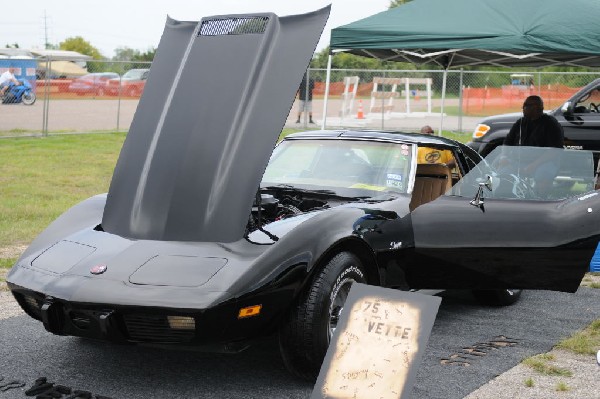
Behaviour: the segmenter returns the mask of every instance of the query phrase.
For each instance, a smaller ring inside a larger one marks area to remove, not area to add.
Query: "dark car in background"
[[[119,74],[112,72],[101,72],[97,73],[91,73],[78,78],[69,84],[68,91],[81,96],[84,95],[89,94],[97,96],[103,96],[106,94],[107,82],[111,79],[119,79]]]
[[[129,97],[139,97],[143,92],[149,72],[149,69],[131,69],[120,78],[109,79],[107,86],[107,94],[112,95],[119,95]]]
[[[600,79],[596,79],[581,89],[560,107],[546,112],[556,118],[564,129],[565,141],[565,148],[580,150],[589,150],[594,152],[594,160],[596,166],[600,155]],[[522,115],[521,113],[506,114],[491,116],[484,119],[477,125],[473,133],[472,141],[467,144],[484,156],[488,154],[495,148],[501,144],[512,126]]]

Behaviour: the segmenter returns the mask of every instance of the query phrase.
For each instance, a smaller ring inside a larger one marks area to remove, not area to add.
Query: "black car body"
[[[558,108],[547,112],[556,118],[563,128],[565,139],[565,148],[572,149],[593,151],[596,165],[600,156],[600,113],[598,108],[600,104],[600,79],[596,79],[584,87],[570,98],[565,104]],[[523,113],[512,113],[486,117],[476,127],[473,134],[473,140],[467,144],[484,156],[501,144],[515,122],[521,117]]]
[[[575,291],[587,269],[600,235],[600,196],[593,190],[591,154],[565,151],[562,179],[577,179],[575,186],[544,198],[533,192],[536,184],[521,178],[518,169],[504,175],[469,147],[448,139],[424,135],[366,131],[317,131],[289,136],[272,150],[292,103],[295,93],[329,13],[326,9],[309,14],[278,19],[273,14],[211,18],[196,25],[169,20],[145,90],[117,164],[108,194],[95,196],[68,210],[35,239],[8,274],[7,283],[22,308],[50,332],[132,344],[193,346],[210,350],[237,351],[253,338],[277,332],[284,361],[291,371],[306,378],[315,378],[353,281],[407,290],[458,288],[489,292],[524,288]],[[457,166],[452,172],[446,165],[418,164],[419,149],[451,152]],[[526,159],[530,153],[500,154],[510,160]],[[162,71],[178,71],[167,83]],[[173,59],[182,61],[173,69]]]

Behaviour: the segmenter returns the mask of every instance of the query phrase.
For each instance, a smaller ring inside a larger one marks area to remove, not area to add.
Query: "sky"
[[[206,16],[261,12],[272,12],[280,16],[306,13],[332,4],[331,14],[317,48],[317,52],[329,44],[330,30],[377,13],[387,10],[390,0],[199,0],[192,1],[176,0],[161,1],[149,0],[105,0],[96,2],[67,0],[28,0],[25,7],[14,1],[8,1],[0,15],[0,47],[17,43],[22,48],[44,48],[46,34],[49,43],[57,44],[69,37],[81,36],[108,58],[113,57],[115,48],[124,47],[145,51],[158,45],[164,26],[167,15],[177,20],[197,21]]]

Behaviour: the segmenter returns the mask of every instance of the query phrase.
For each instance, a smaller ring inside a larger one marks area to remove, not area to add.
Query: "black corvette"
[[[284,361],[293,374],[315,378],[353,281],[400,289],[471,289],[483,300],[499,304],[513,302],[521,288],[576,291],[600,238],[600,196],[593,190],[592,155],[583,151],[556,150],[550,157],[560,163],[550,188],[542,189],[526,169],[538,149],[520,148],[510,151],[499,148],[484,160],[468,146],[438,137],[388,132],[318,131],[290,135],[272,150],[303,74],[328,13],[328,8],[307,15],[280,18],[270,14],[216,17],[195,24],[169,20],[133,123],[121,153],[108,193],[90,198],[67,211],[35,239],[7,276],[9,287],[24,310],[52,333],[127,343],[166,346],[192,346],[207,350],[240,351],[255,337],[277,332]],[[450,151],[455,166],[419,163],[420,151]]]

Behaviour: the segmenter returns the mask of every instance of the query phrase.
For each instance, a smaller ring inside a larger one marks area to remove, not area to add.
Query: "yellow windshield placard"
[[[374,191],[382,191],[386,190],[386,187],[382,186],[378,186],[365,184],[361,183],[356,183],[352,185],[348,188],[353,188],[366,189]]]

